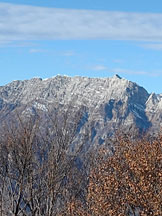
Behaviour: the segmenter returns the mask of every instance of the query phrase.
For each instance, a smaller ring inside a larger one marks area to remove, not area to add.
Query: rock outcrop
[[[91,141],[100,144],[104,142],[105,138],[119,129],[124,129],[125,131],[129,131],[134,128],[138,128],[141,131],[145,131],[150,130],[155,131],[159,130],[162,125],[162,95],[150,94],[143,88],[138,85],[137,84],[122,78],[115,74],[112,78],[92,78],[75,76],[77,77],[58,76],[48,79],[34,78],[30,80],[18,81],[14,81],[4,86],[0,86],[0,120],[3,121],[16,111],[21,112],[21,115],[34,115],[38,112],[48,112],[49,108],[58,105],[70,105],[74,107],[84,107],[84,111],[83,118],[80,125],[79,131],[83,131],[86,124],[91,125]]]

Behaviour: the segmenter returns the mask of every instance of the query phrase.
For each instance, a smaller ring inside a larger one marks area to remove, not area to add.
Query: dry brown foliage
[[[162,191],[161,193],[162,185],[162,137],[160,137],[152,142],[150,142],[146,139],[143,139],[135,143],[126,138],[119,137],[118,142],[119,144],[114,155],[102,163],[100,163],[99,167],[93,170],[91,174],[90,179],[88,191],[88,203],[93,215],[118,215],[122,216],[127,215],[142,215],[140,216],[149,215],[160,216],[162,213]]]
[[[116,216],[147,216],[151,215],[158,216],[162,215],[162,144],[162,135],[150,142],[147,137],[137,141],[132,141],[126,136],[122,137],[118,137],[116,141],[116,150],[113,156],[106,157],[108,149],[101,149],[98,159],[98,167],[93,167],[90,175],[87,196],[87,205],[83,207],[80,202],[74,200],[69,204],[68,209],[70,208],[70,215]]]

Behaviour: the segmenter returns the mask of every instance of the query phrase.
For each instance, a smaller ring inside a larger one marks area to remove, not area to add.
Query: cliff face
[[[62,105],[70,105],[77,108],[80,107],[84,107],[84,112],[80,126],[79,131],[83,131],[86,124],[91,125],[91,141],[94,142],[103,143],[105,138],[118,129],[123,129],[127,131],[136,127],[142,131],[149,130],[155,130],[160,129],[162,118],[162,95],[150,94],[143,88],[134,83],[115,75],[111,78],[98,78],[76,77],[58,76],[43,80],[39,78],[34,78],[30,80],[20,81],[14,81],[4,86],[0,87],[0,120],[3,121],[16,111],[21,112],[21,115],[34,115],[38,112],[48,112],[49,107],[54,107],[59,104]]]

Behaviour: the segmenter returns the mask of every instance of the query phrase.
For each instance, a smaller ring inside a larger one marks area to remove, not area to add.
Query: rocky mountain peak
[[[35,110],[34,113],[38,110],[47,111],[50,105],[55,106],[55,103],[65,105],[71,104],[75,107],[79,107],[83,106],[86,107],[88,117],[87,121],[93,121],[95,130],[102,136],[106,134],[106,130],[112,131],[116,128],[124,127],[129,129],[133,126],[135,126],[142,130],[145,130],[150,128],[162,120],[161,112],[162,108],[162,95],[157,95],[154,93],[150,94],[142,87],[134,83],[123,78],[116,74],[112,77],[108,78],[93,78],[76,76],[72,77],[58,75],[54,77],[45,79],[38,78],[34,78],[30,80],[18,81],[14,81],[0,88],[0,118],[6,114],[5,110],[7,110],[7,115],[15,111],[15,109],[20,109]],[[102,131],[98,128],[102,128]]]
[[[123,79],[117,74],[116,74],[112,77],[118,79]]]

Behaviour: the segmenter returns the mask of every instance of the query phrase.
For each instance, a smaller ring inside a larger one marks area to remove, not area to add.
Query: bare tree
[[[22,213],[26,212],[27,206],[29,203],[28,185],[30,184],[30,179],[32,175],[34,168],[36,164],[34,160],[35,156],[35,142],[37,126],[37,123],[33,124],[32,122],[26,122],[25,124],[19,119],[18,124],[6,127],[3,139],[1,139],[1,146],[0,152],[2,156],[1,159],[1,174],[0,172],[1,180],[1,191],[4,205],[4,209],[6,215],[22,215]]]
[[[68,107],[67,109],[63,109],[56,112],[49,116],[49,121],[51,121],[51,127],[47,130],[44,141],[44,146],[46,146],[47,152],[47,158],[42,165],[42,170],[45,170],[44,175],[41,181],[41,185],[47,190],[43,193],[42,198],[42,203],[40,203],[41,209],[40,215],[44,215],[51,216],[59,214],[60,209],[62,210],[70,195],[68,190],[69,186],[69,177],[72,172],[74,168],[74,162],[81,150],[84,143],[83,140],[75,146],[75,139],[77,131],[78,126],[82,115],[82,111],[74,111],[74,109]]]
[[[66,109],[63,108],[54,112],[49,116],[48,123],[44,124],[45,128],[41,127],[44,120],[40,118],[35,121],[32,119],[24,121],[18,116],[18,120],[11,124],[6,126],[4,135],[1,137],[0,150],[1,157],[0,176],[0,186],[2,197],[2,204],[4,211],[4,215],[13,215],[17,216],[19,215],[46,216],[57,215],[62,210],[70,195],[69,188],[69,178],[73,168],[75,159],[78,157],[78,154],[81,150],[84,143],[84,139],[79,140],[80,144],[75,145],[77,141],[75,139],[78,127],[82,114],[81,110],[75,110],[69,107]]]

